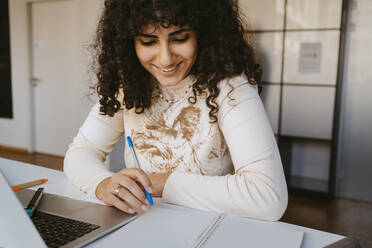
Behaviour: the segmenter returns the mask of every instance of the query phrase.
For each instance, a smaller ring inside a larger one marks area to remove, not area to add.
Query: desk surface
[[[0,158],[0,168],[11,185],[14,185],[42,178],[47,178],[48,182],[43,185],[45,192],[64,196],[79,200],[88,201],[102,204],[103,203],[86,195],[73,186],[64,175],[63,172],[29,164],[6,159]],[[304,227],[281,222],[274,222],[273,224],[304,231],[305,233],[302,247],[304,248],[323,247],[344,238],[344,236],[338,235]],[[94,247],[99,241],[92,244],[90,247]],[[161,201],[161,199],[154,199],[157,201]],[[109,238],[109,234],[104,238]]]

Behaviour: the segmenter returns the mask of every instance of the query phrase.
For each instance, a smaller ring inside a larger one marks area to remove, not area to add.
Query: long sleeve
[[[64,171],[68,178],[81,190],[93,197],[96,197],[95,192],[99,183],[106,178],[111,176],[112,174],[104,164],[107,155],[113,150],[114,146],[123,134],[124,130],[123,123],[123,110],[120,110],[112,117],[105,115],[101,115],[99,111],[99,102],[92,107],[92,108],[86,120],[79,130],[78,134],[70,145],[64,160]]]
[[[219,212],[224,212],[234,215],[267,220],[278,220],[283,214],[287,206],[288,196],[286,184],[280,157],[274,136],[260,98],[255,87],[242,80],[242,76],[226,82],[222,85],[219,100],[218,124],[227,144],[233,163],[235,174],[222,176],[211,176],[174,171],[168,178],[163,193],[163,199],[170,203]]]

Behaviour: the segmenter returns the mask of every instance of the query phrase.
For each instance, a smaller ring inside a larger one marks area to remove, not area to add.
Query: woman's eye
[[[189,39],[189,35],[188,35],[183,38],[181,38],[173,39],[173,42],[181,43],[185,42]]]
[[[141,41],[143,40],[140,41],[142,45],[146,46],[150,46],[156,43],[156,41],[155,40],[145,41]]]

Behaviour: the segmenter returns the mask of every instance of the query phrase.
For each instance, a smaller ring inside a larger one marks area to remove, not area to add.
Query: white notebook
[[[260,221],[203,211],[184,209],[156,207],[141,215],[136,219],[98,242],[97,247],[118,247],[119,244],[125,247],[153,247],[172,248],[176,247],[181,248],[202,248],[235,247],[233,248],[246,247],[255,247],[270,248],[274,247],[297,248],[301,247],[304,232],[280,226],[273,222]]]

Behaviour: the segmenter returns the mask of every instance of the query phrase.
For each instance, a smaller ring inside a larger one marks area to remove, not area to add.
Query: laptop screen
[[[32,222],[8,183],[4,175],[0,169],[0,195],[1,199],[0,210],[0,247],[46,247],[46,246]]]

